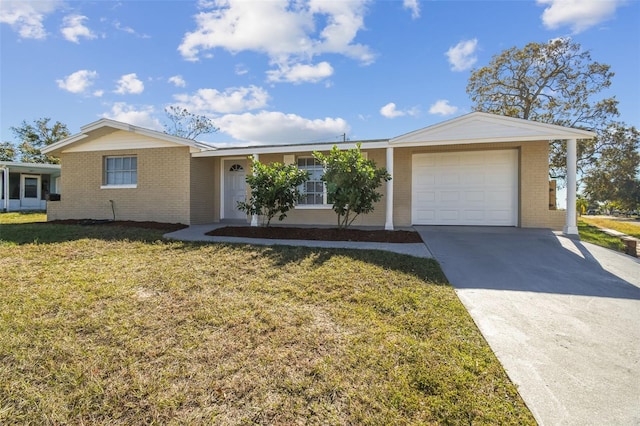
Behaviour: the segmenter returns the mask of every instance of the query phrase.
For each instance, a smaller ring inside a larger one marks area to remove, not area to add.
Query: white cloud
[[[84,21],[88,20],[87,16],[77,15],[70,15],[63,18],[63,27],[61,28],[61,32],[66,40],[76,43],[79,43],[80,36],[89,39],[95,39],[96,35],[86,26],[84,25]]]
[[[97,90],[93,92],[93,96],[98,97],[102,97],[104,93],[104,90]]]
[[[113,104],[110,112],[102,113],[102,117],[154,130],[162,131],[163,127],[159,120],[154,117],[155,109],[151,106],[142,106],[139,110],[134,107],[123,102],[118,102]]]
[[[380,108],[379,112],[383,116],[387,118],[394,118],[407,115],[411,116],[415,116],[419,114],[419,108],[415,107],[405,110],[398,110],[396,104],[391,102]]]
[[[117,83],[117,87],[114,93],[123,94],[141,94],[144,90],[144,83],[138,79],[136,73],[132,73],[121,76]]]
[[[542,15],[542,21],[546,28],[551,29],[556,29],[562,26],[570,26],[574,34],[576,34],[613,17],[617,8],[624,3],[622,0],[537,0],[538,5],[548,5],[545,9]]]
[[[334,140],[336,136],[349,132],[350,128],[346,121],[341,118],[307,119],[294,114],[285,114],[281,112],[272,112],[262,111],[258,113],[232,114],[225,115],[215,119],[215,123],[219,126],[222,132],[226,133],[239,140],[257,144],[273,144],[302,143],[320,139],[329,140]]]
[[[116,29],[123,32],[133,35],[140,38],[144,38],[145,39],[150,38],[150,36],[146,34],[141,34],[132,28],[127,26],[123,26],[120,22],[116,20],[113,24]]]
[[[93,84],[98,75],[97,71],[83,70],[79,70],[67,76],[63,79],[56,80],[58,87],[69,92],[77,94],[85,93]],[[96,95],[94,91],[94,96],[100,96],[103,94]]]
[[[458,111],[458,107],[450,105],[448,100],[441,99],[436,101],[429,109],[429,113],[432,114],[444,116],[452,115]]]
[[[186,82],[181,75],[176,75],[169,78],[168,81],[169,82],[173,84],[177,87],[184,87],[186,86]]]
[[[474,55],[478,44],[478,39],[473,39],[459,42],[456,46],[450,48],[446,53],[450,64],[453,71],[463,71],[472,67],[477,62],[477,56]]]
[[[199,90],[193,95],[181,94],[173,96],[181,106],[193,113],[204,114],[220,113],[225,114],[257,109],[265,107],[269,98],[267,91],[259,87],[251,85],[247,87],[239,87],[229,88],[222,92],[215,89],[204,88]]]
[[[237,64],[235,67],[235,74],[240,76],[243,75],[247,74],[249,71],[247,67],[243,64]]]
[[[267,80],[271,82],[288,82],[297,84],[304,82],[318,82],[332,75],[334,70],[332,66],[327,62],[321,62],[316,65],[296,64],[292,66],[286,65],[281,65],[278,70],[267,71]]]
[[[420,6],[418,2],[418,0],[404,0],[403,3],[403,7],[412,11],[412,19],[416,19],[420,17]]]
[[[14,31],[17,31],[20,37],[26,39],[46,39],[47,35],[43,22],[47,15],[52,13],[63,4],[58,0],[27,1],[21,0],[16,1],[4,0],[0,2],[0,23],[5,23],[10,25]]]
[[[281,69],[272,72],[277,76],[282,73],[284,68],[294,66],[299,63],[307,63],[315,56],[327,53],[340,54],[357,60],[364,64],[372,64],[375,56],[367,46],[355,42],[356,35],[364,26],[365,5],[368,0],[342,1],[306,0],[277,0],[254,2],[239,0],[219,0],[200,2],[200,7],[207,10],[195,15],[196,29],[185,34],[178,50],[186,60],[196,61],[208,51],[217,48],[222,48],[233,53],[244,51],[251,51],[267,54],[271,63]],[[286,81],[285,72],[281,78]],[[324,64],[322,72],[327,72]]]

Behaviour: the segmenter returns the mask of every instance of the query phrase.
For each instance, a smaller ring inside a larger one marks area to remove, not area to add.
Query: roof
[[[74,145],[89,142],[117,131],[131,132],[165,143],[189,146],[193,157],[243,155],[325,150],[334,145],[345,149],[352,148],[359,142],[363,149],[410,146],[436,146],[443,145],[511,142],[574,139],[590,139],[596,136],[594,132],[481,112],[473,112],[468,114],[405,134],[389,139],[336,142],[323,142],[308,144],[264,145],[218,148],[213,145],[171,135],[105,118],[82,127],[81,132],[49,146],[41,151],[47,154],[56,154],[67,150],[75,150]]]
[[[4,169],[17,170],[24,171],[28,173],[37,173],[58,172],[61,170],[61,166],[59,164],[39,163],[10,162],[8,161],[0,161],[0,169]]]
[[[390,139],[390,145],[438,145],[480,143],[530,141],[572,139],[590,139],[596,136],[594,132],[516,118],[503,116],[482,112],[474,112]]]
[[[181,145],[188,146],[194,151],[208,150],[215,149],[212,145],[189,139],[179,137],[137,126],[105,118],[81,127],[81,132],[50,145],[40,151],[46,154],[53,154],[58,153],[78,143],[85,143],[119,130],[138,134],[165,142]]]

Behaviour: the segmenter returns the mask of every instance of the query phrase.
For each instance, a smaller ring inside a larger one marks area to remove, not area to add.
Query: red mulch
[[[423,242],[419,234],[413,231],[398,231],[322,228],[271,227],[227,226],[228,227],[218,228],[206,233],[206,235],[215,236],[224,236],[250,238],[305,240],[341,241],[375,242],[390,243],[421,243]]]
[[[111,226],[130,227],[160,230],[172,232],[189,227],[187,225],[176,223],[166,223],[147,221],[113,221],[105,220],[83,219],[68,219],[64,220],[56,220],[45,223],[72,225],[98,225]]]

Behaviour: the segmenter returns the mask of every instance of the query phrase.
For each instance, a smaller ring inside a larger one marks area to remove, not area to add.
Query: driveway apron
[[[541,229],[416,226],[430,250],[439,262],[462,302],[466,307],[538,422],[543,425],[640,425],[640,263],[637,259]]]

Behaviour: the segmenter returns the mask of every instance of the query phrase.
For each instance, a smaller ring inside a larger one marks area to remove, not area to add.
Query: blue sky
[[[9,127],[45,116],[66,123],[73,134],[82,126],[105,117],[159,130],[166,121],[164,107],[178,104],[196,113],[211,116],[222,131],[199,139],[220,144],[289,143],[342,140],[342,133],[352,140],[392,137],[470,112],[472,106],[465,89],[472,68],[487,65],[491,57],[512,46],[522,47],[529,42],[544,42],[557,37],[570,37],[591,52],[593,60],[609,64],[616,75],[605,96],[617,96],[622,121],[640,128],[640,1],[634,0],[440,1],[345,1],[299,0],[238,1],[229,0],[171,1],[0,1],[0,122],[2,142],[14,140]]]

